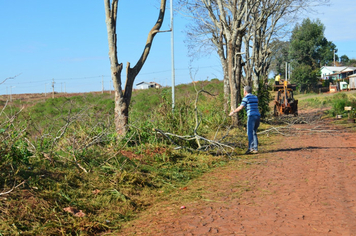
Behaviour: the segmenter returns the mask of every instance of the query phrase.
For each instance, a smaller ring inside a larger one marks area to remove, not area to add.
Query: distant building
[[[348,67],[344,67],[330,66],[323,66],[321,69],[321,77],[324,78],[330,75],[334,74],[343,70],[347,68]]]
[[[321,78],[326,80],[329,79],[339,80],[340,79],[344,79],[351,75],[355,74],[356,70],[356,67],[344,67],[346,66],[340,67],[325,66],[321,68]]]
[[[163,87],[159,84],[155,82],[141,82],[137,84],[136,85],[136,89],[143,89],[156,88],[160,88]]]

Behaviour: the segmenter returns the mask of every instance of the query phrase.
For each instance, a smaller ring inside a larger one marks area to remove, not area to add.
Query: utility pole
[[[171,55],[172,73],[172,112],[174,112],[175,106],[175,74],[174,57],[174,38],[173,21],[173,0],[170,0],[170,8],[171,26]]]
[[[112,80],[110,80],[110,94],[111,96],[112,86]]]
[[[62,90],[63,86],[63,82],[61,82],[61,93],[63,92],[63,88]]]
[[[55,81],[54,83],[54,79],[53,77],[52,88],[52,97],[54,100],[54,87]]]
[[[103,74],[102,77],[102,95],[104,92],[104,87]]]
[[[66,83],[64,81],[64,93],[66,93]]]
[[[47,83],[45,83],[45,98],[47,96],[46,87]]]
[[[336,66],[335,54],[335,50],[333,50],[333,55],[334,67]]]

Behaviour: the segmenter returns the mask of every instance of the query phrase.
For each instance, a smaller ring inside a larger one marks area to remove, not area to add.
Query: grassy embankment
[[[212,139],[216,134],[218,138],[226,134],[230,121],[223,111],[222,82],[216,81],[200,82],[195,86],[199,90],[203,88],[216,96],[201,93],[196,104],[196,89],[191,85],[177,85],[176,98],[176,108],[173,116],[171,111],[170,88],[135,91],[130,114],[130,131],[124,139],[116,139],[113,123],[113,97],[108,94],[89,94],[67,98],[58,98],[35,102],[15,101],[4,108],[1,113],[0,139],[0,235],[49,235],[72,234],[93,235],[102,232],[119,230],[122,223],[134,218],[136,214],[177,189],[183,187],[191,180],[216,167],[224,165],[233,157],[238,157],[244,150],[246,143],[245,131],[241,127],[230,131],[230,140],[236,147],[231,156],[205,152],[189,152],[183,149],[177,151],[167,139],[152,130],[154,128],[181,135],[192,135],[196,126],[195,113],[195,103],[202,119],[197,131],[199,135]],[[331,105],[335,111],[351,100],[338,95],[341,102],[336,106],[335,99],[313,98],[300,100],[300,104],[310,106]],[[177,143],[195,148],[197,145],[195,141],[181,141],[177,139]],[[265,145],[268,141],[262,135],[260,145]],[[269,127],[263,123],[261,129]],[[19,110],[25,104],[25,109]]]
[[[2,102],[3,108],[1,113],[0,136],[0,235],[14,235],[20,233],[26,235],[95,234],[110,230],[114,231],[119,229],[122,223],[131,219],[139,212],[143,210],[163,196],[178,188],[185,186],[188,182],[215,167],[223,165],[229,161],[229,157],[224,155],[218,156],[203,152],[189,152],[185,150],[175,150],[169,141],[151,129],[155,128],[181,135],[191,135],[196,125],[195,110],[196,93],[193,85],[179,85],[176,92],[177,99],[174,116],[171,111],[170,92],[169,88],[138,91],[134,93],[130,115],[130,131],[124,139],[116,139],[113,123],[113,96],[108,94],[88,94],[67,98],[63,97],[52,99],[34,101],[16,100],[11,103]],[[222,108],[222,84],[218,81],[197,83],[197,88],[203,88],[216,96],[200,94],[197,107],[202,120],[197,132],[204,137],[213,138],[218,128],[224,133],[224,127],[230,124]],[[193,141],[175,141],[194,148],[197,144]],[[79,217],[83,212],[85,217]],[[243,131],[240,136],[244,138]]]

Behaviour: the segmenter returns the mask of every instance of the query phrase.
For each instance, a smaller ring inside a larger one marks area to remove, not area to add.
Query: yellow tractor
[[[288,81],[283,81],[283,85],[275,85],[274,87],[274,91],[278,91],[277,92],[275,99],[274,112],[274,116],[293,114],[294,116],[298,116],[298,100],[295,100],[293,95],[293,91],[295,91],[297,85],[293,84],[288,84]]]

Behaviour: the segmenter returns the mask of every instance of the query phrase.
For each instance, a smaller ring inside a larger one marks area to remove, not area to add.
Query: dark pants
[[[260,124],[260,116],[253,115],[255,116],[248,116],[247,123],[247,132],[249,145],[248,149],[251,150],[258,150],[258,145],[257,130]]]

